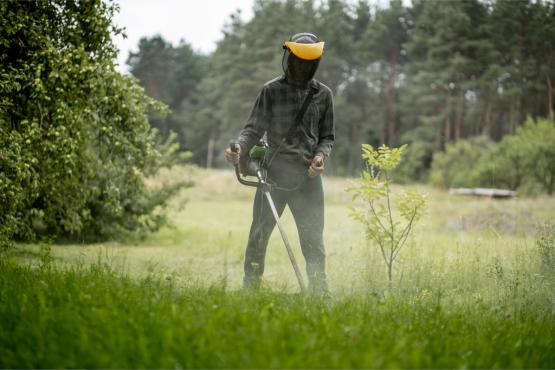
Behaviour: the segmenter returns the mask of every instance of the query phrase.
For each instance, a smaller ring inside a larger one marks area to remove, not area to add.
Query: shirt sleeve
[[[321,154],[326,159],[330,154],[334,143],[335,137],[334,112],[333,98],[331,92],[330,92],[328,96],[325,113],[321,119],[319,125],[319,139],[317,147],[315,151],[316,155]]]
[[[244,127],[241,131],[238,138],[238,142],[241,147],[241,152],[244,153],[248,152],[260,139],[264,134],[268,126],[268,121],[271,116],[270,111],[271,105],[268,88],[265,86],[259,94],[252,109],[249,117]]]

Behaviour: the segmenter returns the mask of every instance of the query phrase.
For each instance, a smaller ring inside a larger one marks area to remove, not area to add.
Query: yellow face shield
[[[314,60],[319,58],[322,56],[325,42],[321,42],[310,44],[302,43],[298,43],[290,41],[286,41],[283,46],[288,49],[297,57],[304,60]]]

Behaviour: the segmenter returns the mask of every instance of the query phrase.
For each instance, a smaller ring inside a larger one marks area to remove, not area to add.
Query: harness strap
[[[302,124],[302,120],[311,102],[314,95],[318,89],[312,85],[311,82],[309,89],[307,96],[306,96],[300,109],[297,113],[294,120],[289,129],[286,135],[281,140],[279,145],[274,152],[267,164],[267,168],[269,168],[274,159],[277,155],[285,142],[290,143],[295,135],[298,127]]]
[[[286,135],[281,141],[286,141],[290,143],[294,136],[298,127],[302,124],[302,120],[311,102],[314,95],[317,90],[314,86],[310,86],[309,92],[305,98],[301,107],[297,114],[293,123],[290,127]]]

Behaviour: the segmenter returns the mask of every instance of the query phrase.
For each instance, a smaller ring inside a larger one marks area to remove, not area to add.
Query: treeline
[[[168,165],[180,157],[171,137],[163,142],[149,124],[146,115],[151,112],[163,113],[166,109],[162,104],[145,95],[144,91],[131,76],[123,76],[115,70],[116,49],[111,38],[122,31],[112,25],[112,18],[117,9],[113,4],[98,0],[83,1],[69,0],[18,1],[0,1],[0,248],[9,245],[15,240],[32,240],[36,238],[69,238],[81,241],[101,240],[128,232],[150,231],[160,226],[164,218],[160,209],[181,184],[162,184],[155,188],[146,186],[145,178],[155,174],[161,166]]]
[[[555,3],[546,1],[414,1],[407,7],[400,1],[394,0],[386,7],[371,6],[366,0],[355,3],[333,0],[320,2],[293,0],[281,1],[259,0],[254,3],[254,17],[247,22],[241,22],[239,14],[232,14],[215,51],[207,56],[195,53],[185,41],[174,47],[158,36],[141,40],[138,51],[129,57],[130,70],[141,82],[148,94],[169,104],[173,111],[167,118],[151,117],[151,123],[165,132],[176,131],[182,147],[193,152],[193,161],[202,166],[222,165],[222,152],[229,139],[236,136],[246,119],[256,96],[263,83],[281,73],[281,45],[290,35],[302,31],[314,32],[326,42],[325,53],[317,77],[331,87],[335,96],[337,124],[337,139],[329,170],[338,175],[355,175],[360,165],[360,143],[397,145],[409,142],[424,147],[421,169],[429,168],[433,152],[444,149],[449,143],[481,134],[497,142],[505,135],[514,133],[527,117],[546,117],[553,113],[553,83],[555,76]]]

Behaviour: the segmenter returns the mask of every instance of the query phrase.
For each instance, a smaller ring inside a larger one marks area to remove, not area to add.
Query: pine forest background
[[[137,52],[130,55],[128,61],[131,73],[138,78],[148,95],[169,105],[172,113],[164,118],[152,114],[149,121],[165,135],[172,131],[177,133],[181,149],[193,151],[192,161],[201,166],[218,167],[225,166],[223,152],[229,140],[237,136],[263,83],[281,74],[282,42],[296,32],[313,32],[326,42],[325,51],[317,77],[334,91],[336,115],[336,145],[327,170],[329,174],[355,176],[360,171],[360,143],[396,145],[410,142],[409,157],[403,179],[409,181],[426,181],[434,154],[461,140],[481,136],[478,143],[471,141],[471,146],[482,147],[501,140],[506,134],[514,134],[527,118],[549,117],[553,112],[553,81],[555,77],[555,4],[550,1],[414,1],[410,4],[394,0],[380,7],[371,2],[315,1],[273,1],[257,0],[254,5],[254,17],[242,23],[239,12],[231,15],[215,51],[208,55],[199,54],[184,40],[178,45],[172,45],[159,36],[141,39]]]

